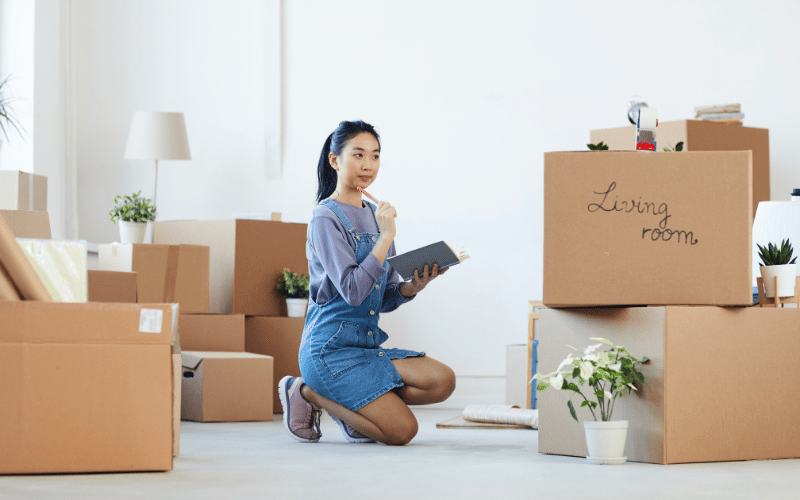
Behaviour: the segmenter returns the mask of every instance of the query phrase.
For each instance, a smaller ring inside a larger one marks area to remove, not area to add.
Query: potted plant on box
[[[156,217],[156,207],[152,204],[152,200],[140,197],[141,191],[130,195],[120,196],[116,196],[114,200],[115,205],[109,212],[112,222],[116,223],[119,219],[120,229],[120,238],[122,243],[143,243],[147,224],[148,221],[154,221]]]
[[[757,244],[762,263],[760,269],[765,289],[765,293],[767,297],[776,297],[776,277],[777,279],[777,297],[790,297],[795,295],[795,290],[797,270],[796,263],[796,257],[792,258],[793,253],[793,249],[788,237],[778,246],[770,242],[766,247]]]
[[[304,317],[307,309],[309,292],[309,277],[304,274],[298,275],[288,269],[284,269],[281,277],[277,285],[277,289],[280,295],[286,298],[288,317]]]
[[[587,347],[580,356],[574,357],[570,354],[559,366],[556,371],[548,374],[536,374],[533,379],[538,380],[537,391],[542,391],[550,387],[560,390],[567,390],[578,394],[583,400],[579,407],[588,407],[595,420],[584,420],[584,426],[589,454],[587,458],[591,463],[606,464],[620,464],[625,462],[624,452],[628,425],[628,421],[611,421],[616,399],[636,389],[635,383],[644,384],[644,375],[638,369],[640,365],[649,361],[647,358],[637,359],[622,346],[617,346],[608,340],[601,338],[591,338],[599,344]],[[567,403],[570,414],[575,420],[579,421],[571,396]],[[590,397],[585,396],[580,388],[586,384],[593,391]],[[603,351],[595,352],[604,347],[608,348]]]

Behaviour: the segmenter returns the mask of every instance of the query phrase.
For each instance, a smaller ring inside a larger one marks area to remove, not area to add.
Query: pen
[[[377,204],[381,203],[380,202],[380,201],[360,187],[357,187],[358,191],[366,196]]]

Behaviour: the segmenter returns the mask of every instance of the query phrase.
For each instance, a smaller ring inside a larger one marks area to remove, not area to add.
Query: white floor
[[[300,444],[287,437],[278,418],[269,423],[209,424],[182,422],[181,456],[175,459],[173,472],[151,473],[27,476],[0,476],[0,500],[35,498],[60,499],[300,499],[448,499],[659,499],[663,498],[800,499],[800,460],[763,461],[663,466],[633,463],[617,466],[589,465],[585,459],[537,454],[537,430],[436,429],[435,424],[459,415],[457,410],[415,409],[421,429],[411,444],[403,447],[345,443],[336,425],[326,416],[322,423],[323,439],[317,444]]]

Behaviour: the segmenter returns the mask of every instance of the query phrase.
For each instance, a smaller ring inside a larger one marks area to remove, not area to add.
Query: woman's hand
[[[395,219],[397,216],[397,211],[389,202],[381,201],[376,209],[375,216],[381,237],[391,238],[392,241],[396,235]]]
[[[427,263],[424,267],[423,274],[421,277],[419,271],[415,269],[414,274],[414,278],[409,282],[405,283],[401,286],[400,293],[407,298],[415,295],[424,289],[431,281],[447,272],[448,268],[441,271],[438,270],[438,263],[433,265],[432,271],[429,275],[429,269]]]

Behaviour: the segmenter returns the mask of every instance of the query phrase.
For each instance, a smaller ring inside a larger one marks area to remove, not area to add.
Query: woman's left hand
[[[401,288],[401,294],[407,297],[415,295],[424,289],[431,281],[447,272],[448,268],[441,271],[438,270],[438,264],[434,264],[432,271],[430,274],[427,263],[424,267],[422,276],[421,277],[418,270],[414,270],[414,277],[411,281],[404,284]]]

